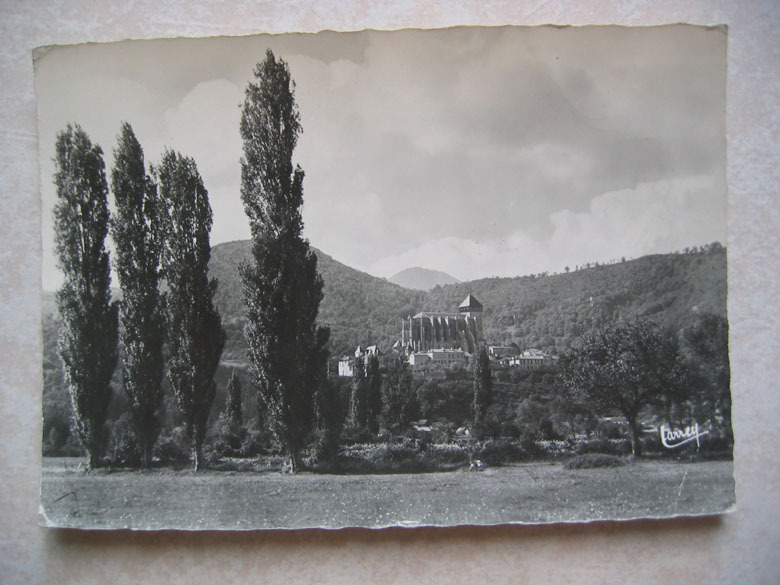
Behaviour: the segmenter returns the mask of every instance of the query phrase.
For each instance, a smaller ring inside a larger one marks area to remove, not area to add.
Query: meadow
[[[148,471],[106,470],[86,474],[78,458],[43,458],[40,523],[44,525],[96,529],[186,529],[237,530],[283,528],[337,528],[349,526],[377,528],[395,526],[576,522],[676,516],[709,515],[723,512],[734,504],[733,462],[729,461],[706,461],[686,462],[666,460],[633,461],[622,467],[590,469],[567,469],[560,461],[513,464],[476,471],[462,470],[419,474],[339,475],[305,472],[290,476],[276,470],[256,471],[209,471],[194,473],[188,470],[154,469]]]

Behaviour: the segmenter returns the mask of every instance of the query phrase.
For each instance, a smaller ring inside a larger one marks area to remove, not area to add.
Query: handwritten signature
[[[697,450],[700,446],[700,437],[709,434],[709,431],[701,431],[698,422],[681,429],[673,429],[662,424],[659,428],[662,445],[668,449],[674,449],[695,440],[697,444]]]

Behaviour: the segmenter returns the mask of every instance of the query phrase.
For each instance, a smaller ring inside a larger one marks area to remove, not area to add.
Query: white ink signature
[[[668,449],[673,449],[695,440],[697,444],[697,451],[700,446],[699,438],[710,433],[707,431],[701,431],[698,422],[681,429],[674,430],[670,426],[668,429],[665,425],[661,425],[659,430],[662,444]]]

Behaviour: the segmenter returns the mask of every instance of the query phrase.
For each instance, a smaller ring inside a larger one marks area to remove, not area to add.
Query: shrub
[[[42,444],[42,454],[47,457],[58,456],[62,447],[64,446],[66,438],[57,428],[56,426],[51,426],[46,434]]]
[[[542,456],[542,451],[537,443],[537,435],[533,430],[526,429],[521,432],[519,440],[520,449],[529,459],[534,459]]]
[[[425,468],[432,471],[439,470],[451,469],[468,463],[469,458],[467,452],[458,445],[450,444],[434,444],[427,447],[423,456],[423,463]]]
[[[393,445],[381,445],[376,448],[371,450],[368,455],[368,461],[380,469],[398,470],[402,467],[417,467],[416,463],[418,453],[414,450],[403,446]]]
[[[643,437],[641,441],[642,445],[642,452],[645,454],[660,454],[665,452],[662,446],[659,438],[657,434],[656,435]]]
[[[596,432],[601,436],[607,439],[620,439],[626,437],[627,430],[624,425],[611,421],[606,420],[599,422],[596,428]]]
[[[453,470],[468,463],[468,455],[459,445],[445,444],[429,444],[425,447],[416,448],[414,442],[410,440],[400,444],[357,444],[346,448],[338,458],[338,463],[335,469],[342,473],[415,473]],[[322,466],[323,470],[330,468]]]
[[[344,427],[341,434],[341,445],[354,445],[362,443],[368,443],[373,442],[376,438],[374,434],[372,434],[370,430],[365,427],[352,425]]]
[[[708,454],[715,454],[727,457],[728,459],[732,458],[733,448],[733,437],[727,436],[716,436],[712,437],[707,437],[702,443],[701,450]]]
[[[552,421],[548,419],[541,422],[539,429],[541,435],[544,440],[552,441],[553,440],[561,440],[562,436],[555,429]]]
[[[559,457],[572,454],[574,447],[572,442],[561,440],[541,440],[534,442],[535,448],[546,456],[553,457]]]
[[[272,434],[268,429],[259,429],[251,428],[246,429],[239,453],[240,457],[255,457],[263,453],[271,451],[278,451],[279,447]]]
[[[511,373],[507,370],[501,369],[496,372],[496,378],[499,382],[506,383],[511,383]]]
[[[503,420],[500,425],[500,432],[501,436],[505,437],[509,437],[513,439],[519,439],[522,433],[522,429],[516,420]]]
[[[627,455],[631,453],[631,443],[629,439],[593,439],[589,440],[582,440],[577,443],[575,450],[576,454],[581,455],[595,453],[614,455]]]
[[[369,445],[363,444],[353,446],[347,449],[345,454],[339,457],[338,464],[338,470],[349,473],[412,473],[422,471],[421,458],[415,450],[399,445]]]
[[[495,466],[523,460],[526,456],[522,449],[515,444],[505,439],[488,440],[479,450],[477,458],[485,462],[489,465]]]
[[[112,465],[132,467],[140,467],[141,459],[134,430],[130,413],[124,413],[115,421],[107,423],[110,438],[107,451],[107,456],[108,460]]]
[[[579,455],[565,464],[565,469],[580,469],[603,468],[612,468],[624,466],[627,462],[626,459],[618,456],[598,453],[588,453],[590,454]]]
[[[169,433],[160,437],[155,446],[153,453],[154,458],[159,460],[162,465],[172,465],[176,466],[188,464],[190,460],[190,443],[186,435],[186,431],[183,426],[173,427]]]
[[[243,456],[242,450],[246,440],[248,432],[242,425],[229,421],[223,414],[218,417],[208,432],[204,446],[204,449],[210,452],[212,460],[215,461],[222,457],[238,457]]]

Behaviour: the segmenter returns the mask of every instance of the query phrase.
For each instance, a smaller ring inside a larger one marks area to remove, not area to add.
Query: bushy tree
[[[702,424],[705,418],[717,423],[716,427],[725,439],[732,441],[731,418],[730,370],[728,347],[728,320],[723,316],[710,313],[706,313],[699,316],[692,325],[682,331],[683,350],[688,364],[696,379],[695,390],[692,397],[694,415]]]
[[[240,127],[243,144],[241,197],[249,220],[252,237],[252,261],[240,268],[247,319],[245,331],[255,384],[271,418],[275,435],[287,449],[293,473],[301,467],[301,452],[313,423],[315,385],[310,382],[317,377],[311,373],[321,368],[321,343],[328,336],[318,335],[316,320],[322,296],[323,282],[317,270],[317,258],[302,235],[303,171],[299,166],[293,167],[292,157],[301,129],[294,93],[294,86],[287,64],[268,50],[264,61],[256,65],[253,81],[246,88]]]
[[[640,457],[642,453],[640,415],[647,406],[657,406],[668,411],[672,404],[684,400],[688,388],[689,376],[681,355],[677,336],[667,331],[659,329],[646,321],[627,324],[623,324],[582,337],[564,362],[563,378],[568,387],[603,415],[619,413],[625,417],[631,430],[633,457]]]
[[[165,330],[163,309],[159,289],[159,275],[162,240],[158,222],[159,205],[155,183],[145,170],[143,151],[130,125],[123,123],[114,155],[111,185],[117,210],[111,222],[111,233],[116,247],[115,268],[122,292],[119,313],[122,326],[120,340],[123,363],[123,382],[129,399],[134,433],[143,467],[150,467],[152,451],[160,430],[159,411],[162,401],[162,380],[164,372],[163,346]]]
[[[164,154],[156,170],[159,186],[159,193],[164,210],[160,215],[164,231],[162,267],[167,286],[166,322],[170,356],[168,360],[167,373],[192,445],[195,471],[203,467],[203,446],[208,418],[216,392],[215,374],[219,363],[226,336],[221,324],[221,319],[213,303],[218,281],[208,278],[208,266],[210,251],[209,235],[212,223],[212,213],[206,190],[193,159],[168,150]]]
[[[78,436],[88,455],[87,466],[90,470],[99,464],[105,445],[105,420],[112,393],[110,382],[117,360],[117,338],[118,324],[116,303],[111,303],[109,254],[105,247],[109,218],[107,196],[108,192],[102,148],[93,144],[79,125],[68,125],[66,130],[58,134],[56,141],[55,178],[57,201],[54,210],[55,241],[59,267],[65,277],[56,299],[62,325],[59,342],[59,354],[63,363],[66,382],[70,393]]]
[[[483,434],[488,409],[492,403],[493,393],[491,371],[489,357],[487,347],[483,345],[479,347],[474,365],[473,374],[473,395],[472,412],[474,424],[473,428],[476,439],[481,439]]]
[[[408,362],[404,356],[399,354],[389,359],[387,373],[382,380],[382,395],[384,424],[387,428],[396,432],[405,430],[418,416],[418,405],[413,386],[413,381]]]

